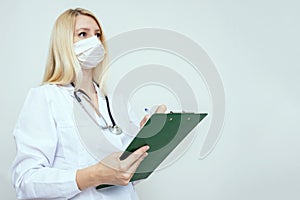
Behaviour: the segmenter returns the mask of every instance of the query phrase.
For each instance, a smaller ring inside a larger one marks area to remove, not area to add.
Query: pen
[[[150,114],[150,110],[148,108],[144,108],[144,110],[149,116]]]
[[[153,105],[150,109],[148,108],[144,108],[144,110],[147,114],[151,116],[152,115],[158,111],[156,110],[160,107],[157,105]]]

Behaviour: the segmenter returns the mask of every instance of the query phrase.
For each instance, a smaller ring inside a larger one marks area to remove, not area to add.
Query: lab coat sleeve
[[[68,199],[80,192],[76,183],[76,169],[59,169],[52,167],[55,159],[58,138],[55,121],[51,112],[51,101],[47,98],[46,91],[41,86],[30,90],[23,107],[17,123],[13,132],[17,148],[17,154],[12,167],[12,178],[17,194],[18,199],[61,199],[59,198]]]

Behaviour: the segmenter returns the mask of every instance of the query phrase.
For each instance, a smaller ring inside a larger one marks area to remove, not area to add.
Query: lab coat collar
[[[67,84],[65,85],[60,85],[59,87],[68,91],[73,92],[74,90],[74,86],[73,88],[72,84]],[[103,93],[102,93],[100,89],[94,81],[93,83],[95,88],[97,92],[99,98],[100,97],[101,99],[105,99],[105,97]],[[72,95],[73,97],[73,94]]]
[[[71,84],[67,84],[65,85],[59,85],[60,88],[72,91],[74,90],[74,88]]]

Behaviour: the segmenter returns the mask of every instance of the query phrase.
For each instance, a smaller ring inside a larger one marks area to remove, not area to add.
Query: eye
[[[80,37],[85,37],[86,36],[86,32],[81,32],[77,35]]]
[[[101,34],[100,33],[97,33],[94,35],[98,37],[96,38],[100,38]]]

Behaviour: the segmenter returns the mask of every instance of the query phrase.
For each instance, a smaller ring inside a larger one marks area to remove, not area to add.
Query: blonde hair
[[[104,48],[106,52],[105,56],[102,62],[97,65],[93,70],[93,77],[94,81],[98,84],[104,93],[105,87],[105,76],[107,59],[108,57],[107,48],[105,44],[105,37],[99,22],[93,13],[85,9],[79,8],[75,9],[70,9],[61,14],[57,19],[53,28],[51,37],[48,57],[42,85],[43,84],[52,83],[52,84],[65,85],[74,82],[78,79],[81,69],[79,62],[75,54],[73,47],[73,40],[75,28],[76,18],[79,15],[84,15],[92,17],[96,22],[99,27],[100,31],[100,39],[103,44]]]

